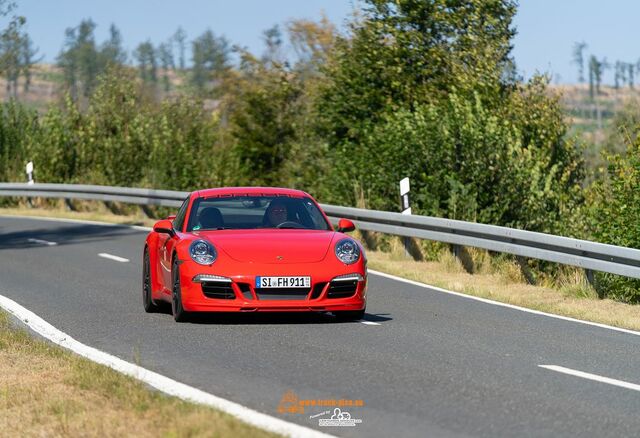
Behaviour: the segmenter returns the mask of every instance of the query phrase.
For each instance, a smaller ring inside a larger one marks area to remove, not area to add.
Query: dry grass
[[[24,215],[38,217],[52,217],[79,220],[97,221],[121,224],[146,226],[150,227],[158,220],[147,217],[140,208],[133,206],[127,206],[122,214],[115,214],[101,202],[91,201],[74,202],[74,207],[77,211],[71,211],[61,199],[60,202],[56,202],[50,201],[46,203],[36,201],[36,206],[32,208],[24,206],[9,208],[0,208],[0,215]]]
[[[152,437],[162,436],[169,437],[237,437],[276,436],[244,423],[226,414],[204,406],[188,403],[152,390],[135,380],[75,355],[61,348],[33,338],[27,333],[12,326],[6,314],[0,311],[0,436],[55,436],[112,437],[121,436]]]

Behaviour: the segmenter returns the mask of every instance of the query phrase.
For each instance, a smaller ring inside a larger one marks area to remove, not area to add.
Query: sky
[[[63,46],[65,28],[75,26],[84,18],[92,18],[97,25],[96,38],[99,43],[107,38],[109,25],[114,22],[121,31],[126,48],[130,53],[138,43],[149,39],[155,44],[165,41],[181,25],[191,40],[209,28],[217,35],[224,35],[234,44],[246,47],[258,54],[262,52],[262,31],[293,18],[318,19],[322,12],[341,29],[359,4],[357,0],[175,0],[16,0],[18,4],[17,12],[27,18],[27,29],[45,62],[53,62]],[[640,36],[638,21],[640,14],[640,0],[521,0],[514,23],[518,33],[513,42],[513,52],[519,72],[526,78],[537,72],[549,72],[556,83],[575,83],[577,78],[577,68],[571,62],[573,44],[578,41],[587,42],[587,55],[595,54],[599,59],[606,57],[611,64],[618,60],[636,63],[640,57],[640,48],[636,43]],[[613,82],[613,71],[605,72],[604,83]]]

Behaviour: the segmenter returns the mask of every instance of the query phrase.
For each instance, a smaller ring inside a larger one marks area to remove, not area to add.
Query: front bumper
[[[294,265],[260,264],[244,264],[242,274],[237,274],[238,268],[219,266],[205,267],[186,260],[180,267],[180,278],[182,303],[185,310],[193,312],[254,312],[258,311],[285,312],[322,312],[363,310],[366,306],[367,275],[362,262],[351,266],[336,264],[327,268],[325,264],[314,263]],[[311,287],[306,290],[262,290],[255,287],[255,276],[289,276],[292,275],[311,275]],[[344,280],[344,276],[350,274],[358,275],[360,279]]]

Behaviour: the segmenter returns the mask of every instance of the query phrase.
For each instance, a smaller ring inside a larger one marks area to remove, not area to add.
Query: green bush
[[[636,138],[633,142],[628,144],[625,155],[614,155],[609,157],[608,175],[609,179],[607,183],[601,181],[595,188],[595,197],[592,209],[592,221],[594,228],[594,235],[597,241],[625,247],[640,248],[640,139]],[[598,286],[605,296],[627,302],[640,303],[640,281],[610,274],[599,274],[597,278]]]

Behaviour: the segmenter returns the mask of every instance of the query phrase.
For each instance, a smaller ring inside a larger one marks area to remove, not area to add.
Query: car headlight
[[[361,253],[360,248],[356,241],[346,238],[337,242],[335,246],[335,254],[338,259],[342,262],[348,265],[356,263],[360,258]]]
[[[204,240],[197,240],[192,242],[189,249],[190,255],[192,260],[197,263],[201,265],[210,265],[216,261],[217,257],[217,252],[214,246],[210,243]]]

